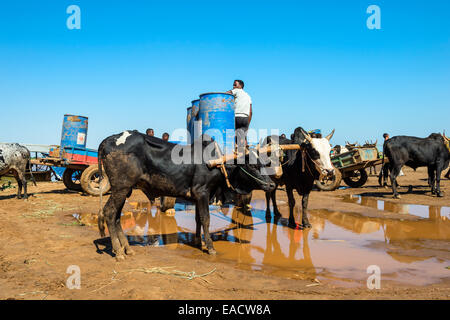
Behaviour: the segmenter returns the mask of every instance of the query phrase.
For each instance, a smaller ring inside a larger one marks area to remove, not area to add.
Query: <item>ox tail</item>
[[[31,167],[31,161],[29,160],[28,159],[27,166],[30,173],[31,178],[34,185],[35,186],[37,186],[37,184],[32,172]]]
[[[101,150],[100,148],[98,155],[98,160],[99,180],[100,192],[99,201],[98,222],[98,226],[101,238],[105,237],[105,224],[103,210],[103,191],[101,187],[101,185],[103,178],[102,166],[101,155]]]

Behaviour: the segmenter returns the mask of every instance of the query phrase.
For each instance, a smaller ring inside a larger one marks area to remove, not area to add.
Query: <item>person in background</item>
[[[146,134],[149,136],[154,136],[154,130],[152,128],[148,128],[146,131]]]
[[[281,138],[286,139],[286,136],[283,132],[280,136]]]
[[[308,131],[308,132],[312,138],[322,138],[321,131],[319,129],[316,129],[312,130]]]
[[[247,133],[252,117],[252,102],[251,98],[248,93],[244,91],[244,82],[241,80],[235,80],[233,84],[233,89],[226,92],[234,95],[235,99],[235,127],[238,147],[246,146],[246,139]]]
[[[383,171],[385,168],[385,166],[383,165],[380,170],[379,176],[378,179],[381,186],[381,182],[383,178]],[[385,142],[389,139],[389,135],[388,133],[384,133],[383,135],[384,141]],[[383,148],[381,154],[381,158],[383,157],[384,149],[384,145],[383,143]]]
[[[165,202],[166,204],[166,200],[171,201],[169,200],[173,198],[171,197],[161,196],[160,199],[160,209],[164,211],[166,210],[166,207]],[[169,138],[169,134],[166,132],[164,132],[162,136],[162,140],[168,142]],[[167,209],[171,209],[169,208],[167,208]]]

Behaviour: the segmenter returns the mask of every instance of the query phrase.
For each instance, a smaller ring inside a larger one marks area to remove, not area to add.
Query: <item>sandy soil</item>
[[[426,286],[385,281],[380,290],[369,290],[363,285],[354,287],[342,286],[336,283],[305,278],[301,279],[240,267],[221,258],[220,251],[217,257],[211,257],[197,249],[184,245],[175,246],[135,246],[136,255],[128,258],[123,262],[118,262],[100,246],[98,251],[94,242],[99,236],[95,228],[81,225],[74,219],[73,213],[97,213],[100,199],[67,191],[62,183],[40,182],[37,187],[30,185],[29,192],[33,195],[26,201],[14,198],[16,189],[8,189],[0,193],[0,299],[226,299],[424,299],[450,299],[450,275]],[[330,209],[379,219],[418,220],[415,216],[383,211],[355,203],[340,201],[345,195],[356,194],[390,202],[439,206],[450,206],[450,180],[443,179],[441,183],[445,195],[442,199],[431,196],[426,179],[426,170],[420,169],[416,172],[406,168],[405,176],[398,178],[401,186],[415,185],[412,193],[406,194],[407,188],[401,188],[402,200],[393,200],[390,189],[378,188],[376,177],[372,176],[363,188],[338,190],[333,192],[316,192],[311,193],[309,209],[313,210]],[[175,269],[203,274],[215,270],[207,276],[190,280],[164,274],[140,272],[144,269],[170,267]],[[70,290],[66,286],[66,280],[70,275],[66,272],[69,265],[78,265],[81,271],[81,289]],[[448,240],[434,245],[437,259],[450,262]],[[136,190],[128,201],[145,201],[143,194]],[[253,199],[264,199],[263,192],[254,192]],[[286,202],[285,192],[278,192],[278,199]]]

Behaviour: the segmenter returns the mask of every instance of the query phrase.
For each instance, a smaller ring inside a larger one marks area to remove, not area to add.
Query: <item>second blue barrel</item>
[[[198,119],[201,120],[202,134],[207,134],[212,137],[213,137],[220,147],[223,153],[229,153],[234,151],[235,140],[235,115],[234,96],[231,94],[218,92],[220,93],[209,93],[201,94],[199,106]]]
[[[191,126],[189,130],[191,137],[191,141],[193,142],[201,133],[201,129],[199,126],[198,117],[200,100],[199,99],[191,101],[192,105],[191,115],[192,113],[191,120]]]
[[[192,142],[192,137],[191,128],[193,120],[192,117],[192,107],[188,107],[187,110],[186,126],[188,135],[187,136],[187,144],[191,144]]]
[[[86,117],[66,114],[64,117],[62,129],[61,140],[61,154],[65,149],[74,147],[81,148],[86,148],[86,142],[88,126],[88,118]]]

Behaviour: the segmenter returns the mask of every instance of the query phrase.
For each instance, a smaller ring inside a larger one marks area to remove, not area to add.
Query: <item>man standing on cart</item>
[[[244,82],[241,80],[235,80],[233,84],[233,89],[226,92],[234,95],[235,99],[235,128],[237,140],[237,146],[240,147],[246,146],[246,139],[247,133],[252,117],[252,102],[251,98],[248,93],[243,90],[244,86]]]

